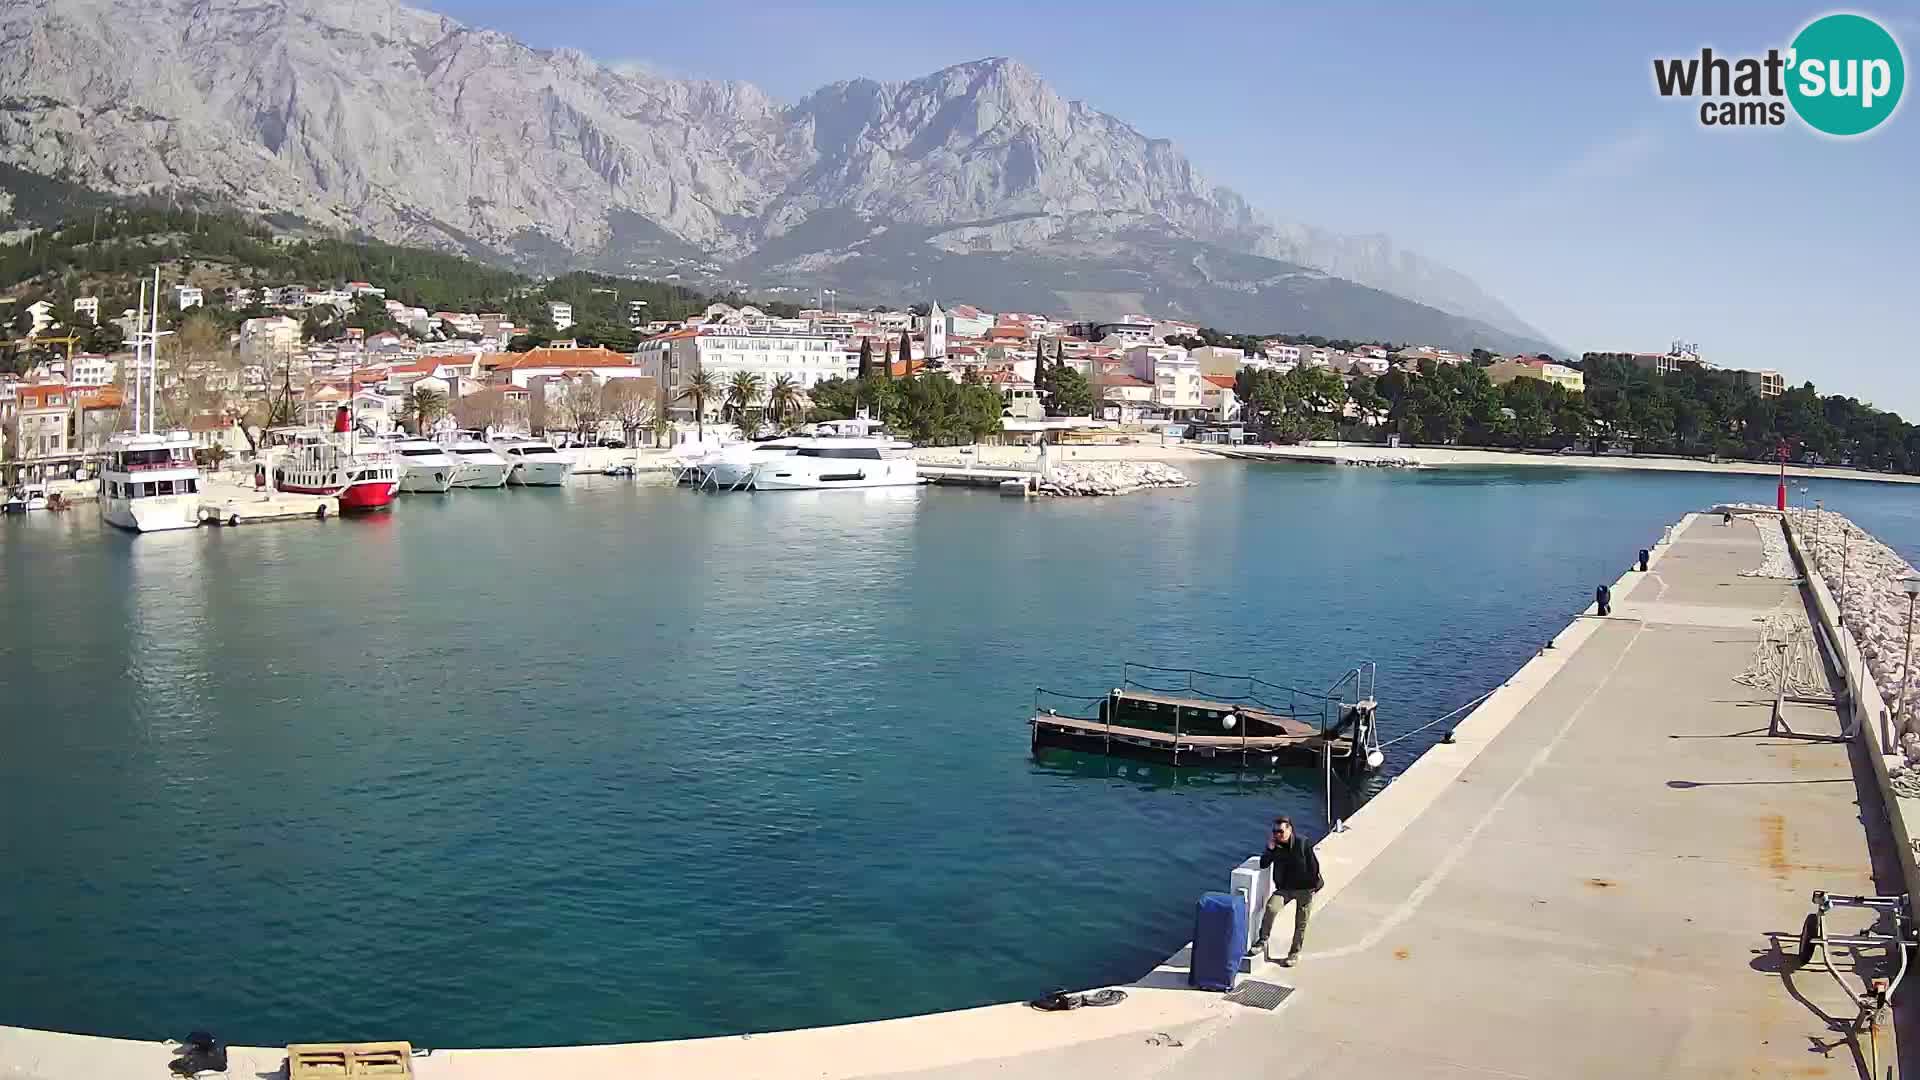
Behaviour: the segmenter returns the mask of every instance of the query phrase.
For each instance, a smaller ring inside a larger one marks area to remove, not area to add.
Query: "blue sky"
[[[1806,5],[1511,5],[1449,10],[1411,5],[1331,5],[946,2],[796,6],[738,2],[662,5],[560,0],[533,8],[497,0],[429,0],[430,7],[466,22],[502,30],[538,47],[573,46],[604,61],[639,61],[676,76],[748,80],[786,101],[840,78],[906,79],[980,56],[1010,55],[1035,68],[1061,91],[1181,146],[1198,167],[1274,216],[1349,232],[1378,233],[1467,273],[1566,348],[1655,350],[1685,339],[1721,365],[1765,367],[1920,418],[1920,107],[1910,102],[1870,137],[1830,141],[1800,127],[1716,130],[1700,126],[1695,103],[1660,99],[1652,90],[1651,59],[1696,54],[1700,47],[1745,56],[1784,46],[1803,23],[1834,8]],[[1901,40],[1910,68],[1920,56],[1920,5],[1852,8],[1877,17]]]

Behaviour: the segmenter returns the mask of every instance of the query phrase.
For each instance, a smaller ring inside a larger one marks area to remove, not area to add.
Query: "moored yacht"
[[[545,440],[519,436],[497,436],[492,441],[493,448],[509,463],[508,484],[520,486],[556,486],[564,484],[572,468],[572,460]]]
[[[438,443],[419,438],[408,438],[395,441],[391,447],[400,469],[400,491],[414,493],[446,493],[454,486],[460,467],[460,461]]]
[[[99,478],[99,503],[102,518],[111,525],[138,532],[148,532],[190,528],[197,526],[201,472],[194,459],[190,433],[181,430],[167,434],[133,432],[116,434],[109,440]]]
[[[457,431],[441,435],[439,440],[459,464],[453,483],[457,488],[500,488],[506,486],[511,464],[492,448],[478,431]]]
[[[804,490],[909,486],[921,483],[909,443],[891,437],[879,421],[858,418],[817,424],[813,435],[794,440],[791,452],[753,464],[746,486],[754,490]]]
[[[760,442],[742,442],[725,445],[700,459],[697,465],[696,483],[709,483],[720,488],[730,488],[746,483],[760,465],[793,455],[802,443],[808,441],[803,437],[782,437]]]

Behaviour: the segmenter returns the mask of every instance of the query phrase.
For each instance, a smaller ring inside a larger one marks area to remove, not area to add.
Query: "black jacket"
[[[1260,855],[1262,868],[1272,867],[1272,887],[1277,891],[1319,890],[1325,885],[1317,855],[1310,843],[1296,830],[1291,840],[1281,848],[1269,847]]]

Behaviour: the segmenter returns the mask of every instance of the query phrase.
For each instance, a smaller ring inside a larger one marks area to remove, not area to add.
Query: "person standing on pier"
[[[1289,953],[1280,961],[1283,966],[1292,966],[1297,962],[1302,949],[1311,911],[1314,894],[1325,885],[1316,853],[1309,842],[1295,831],[1289,817],[1283,816],[1275,818],[1268,845],[1261,855],[1261,868],[1271,868],[1273,891],[1265,906],[1258,936],[1252,947],[1253,951],[1264,956],[1274,920],[1289,901],[1295,906],[1294,929]]]

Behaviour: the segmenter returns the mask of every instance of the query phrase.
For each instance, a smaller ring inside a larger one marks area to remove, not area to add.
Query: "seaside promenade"
[[[517,1050],[438,1051],[413,1062],[420,1077],[631,1076],[1010,1078],[1283,1077],[1855,1077],[1867,1072],[1846,1032],[1856,1009],[1826,970],[1791,966],[1811,892],[1900,893],[1900,872],[1864,748],[1852,743],[1767,735],[1773,693],[1735,680],[1754,660],[1768,616],[1805,607],[1793,581],[1742,576],[1763,563],[1762,524],[1690,515],[1655,552],[1651,571],[1621,577],[1610,617],[1580,616],[1481,706],[1320,847],[1326,878],[1302,967],[1261,966],[1252,977],[1295,990],[1274,1012],[1179,988],[1182,956],[1133,987],[1121,1005],[1044,1014],[1016,1004],[828,1029],[670,1043]],[[162,1074],[167,1053],[160,1045],[0,1028],[0,1078],[66,1080]],[[1796,733],[1832,736],[1841,726],[1834,707],[1788,704],[1783,715]],[[276,1075],[280,1049],[237,1051],[232,1075]],[[1877,1044],[1882,1070],[1914,1046],[1884,1027]],[[1866,923],[1841,914],[1834,927],[1854,933]],[[1853,956],[1841,953],[1839,968],[1853,979]],[[926,977],[939,978],[939,957],[928,956]]]
[[[1278,446],[1211,447],[1197,451],[1246,460],[1288,461],[1301,463],[1358,465],[1411,463],[1423,467],[1542,467],[1769,476],[1779,475],[1777,464],[1749,461],[1710,461],[1694,458],[1649,455],[1561,454],[1436,446],[1390,447],[1372,444],[1327,443]],[[1898,473],[1886,473],[1834,466],[1811,466],[1789,463],[1786,472],[1792,481],[1840,479],[1900,484],[1920,484],[1920,476]]]

